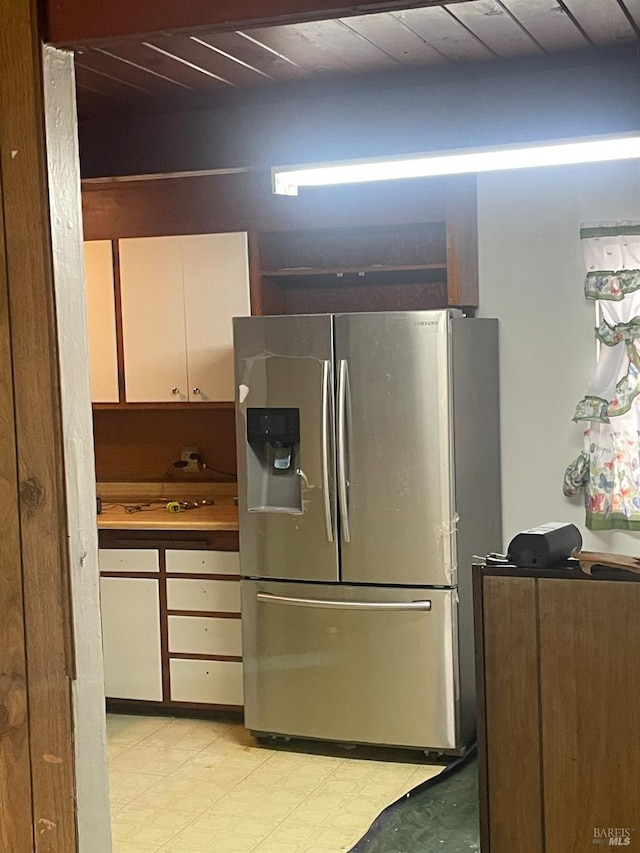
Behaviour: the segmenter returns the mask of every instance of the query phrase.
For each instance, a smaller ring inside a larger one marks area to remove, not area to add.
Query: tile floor
[[[419,753],[389,753],[384,761],[361,757],[364,751],[331,750],[331,754],[307,754],[294,747],[275,749],[259,745],[240,724],[205,720],[108,715],[108,737],[114,853],[339,853],[350,850],[383,808],[416,785],[439,772],[443,767],[419,763]]]

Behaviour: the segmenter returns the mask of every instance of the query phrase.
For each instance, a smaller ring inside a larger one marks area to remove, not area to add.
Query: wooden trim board
[[[30,771],[24,607],[22,593],[22,571],[18,509],[18,486],[10,327],[8,313],[8,276],[6,266],[3,205],[0,205],[0,503],[3,508],[3,521],[0,542],[0,668],[0,709],[4,718],[2,736],[0,740],[0,765],[3,769],[0,785],[0,849],[20,853],[31,851],[33,842],[32,826],[31,777]],[[0,182],[0,200],[4,196]]]
[[[80,0],[47,0],[48,40],[59,45],[83,44],[126,36],[179,31],[196,32],[200,31],[235,30],[249,27],[336,18],[370,12],[395,10],[417,5],[423,6],[440,5],[441,0],[422,0],[418,3],[405,0],[352,0],[348,3],[343,0],[272,0],[268,5],[254,0],[218,0],[214,4],[208,0],[183,0],[179,4],[169,0],[139,0],[134,4],[119,0],[95,0],[90,5]],[[455,3],[461,0],[448,0]]]
[[[37,853],[69,853],[76,850],[74,759],[72,743],[71,681],[74,669],[71,651],[71,622],[68,595],[69,570],[66,550],[67,532],[57,350],[44,141],[41,55],[38,29],[39,11],[35,0],[0,0],[0,166],[2,170],[6,283],[11,334],[10,356],[15,394],[13,402],[17,456],[18,504],[27,667],[27,688],[33,811],[27,810],[34,830],[32,849]],[[12,798],[2,821],[16,819],[15,811],[24,809],[23,794],[14,789],[6,792]],[[19,660],[21,640],[15,635],[12,645]],[[19,842],[5,848],[13,853],[23,853]],[[20,705],[16,696],[11,705],[12,715],[19,711]],[[9,762],[21,760],[21,749]],[[17,569],[13,552],[14,579]]]
[[[78,846],[82,853],[110,853],[110,830],[106,751],[106,730],[95,512],[95,483],[89,379],[79,168],[73,63],[73,56],[67,52],[46,47],[43,55],[45,112],[54,291],[56,307],[58,360],[61,389],[61,426],[64,445],[64,472],[66,483],[66,509],[68,536],[59,543],[63,549],[63,568],[69,562],[66,582],[71,600],[69,624],[75,648],[72,696]]]

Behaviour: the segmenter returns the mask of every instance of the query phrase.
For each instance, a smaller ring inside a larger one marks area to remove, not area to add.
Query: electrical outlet
[[[192,471],[197,472],[199,469],[198,459],[199,451],[199,447],[182,447],[181,455],[181,459],[187,462],[187,465],[182,469],[185,471]]]

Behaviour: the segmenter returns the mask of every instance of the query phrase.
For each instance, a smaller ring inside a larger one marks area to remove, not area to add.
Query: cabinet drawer
[[[166,570],[170,573],[197,573],[210,574],[239,575],[239,553],[235,551],[170,550],[166,554]]]
[[[150,549],[99,549],[99,567],[101,572],[152,572],[157,573],[159,569],[158,551]]]
[[[241,656],[242,652],[241,631],[241,623],[240,619],[208,617],[170,616],[168,620],[169,652],[174,653],[200,654],[234,656]]]
[[[171,696],[172,701],[205,703],[231,705],[243,705],[242,664],[238,662],[189,660],[170,660]]]
[[[167,606],[169,610],[178,610],[220,612],[240,612],[240,582],[234,581],[183,579],[169,578],[167,582]]]

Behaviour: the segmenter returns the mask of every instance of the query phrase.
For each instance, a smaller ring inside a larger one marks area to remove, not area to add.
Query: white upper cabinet
[[[232,316],[250,314],[247,238],[245,233],[127,239],[119,240],[126,402],[184,402],[233,401]]]
[[[91,393],[92,401],[98,403],[118,402],[119,398],[116,334],[116,325],[112,244],[109,240],[87,241],[84,246],[87,311],[90,367]]]
[[[193,401],[230,401],[234,399],[233,372],[232,317],[250,315],[248,252],[246,233],[226,233],[222,234],[186,236],[182,238],[188,375],[189,385],[189,399]]]
[[[184,296],[182,261],[182,237],[161,237],[119,240],[122,317],[126,402],[183,402],[188,400],[187,363],[186,358]]]

